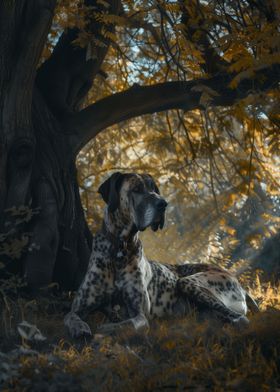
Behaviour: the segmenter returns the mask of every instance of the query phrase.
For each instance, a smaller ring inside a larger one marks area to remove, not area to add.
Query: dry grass
[[[2,295],[2,312],[0,337],[1,341],[0,374],[1,390],[6,391],[147,391],[172,391],[177,390],[214,391],[275,391],[280,385],[280,287],[269,284],[261,284],[258,275],[250,285],[251,294],[260,301],[262,313],[250,317],[251,322],[247,329],[239,330],[228,325],[224,327],[212,320],[197,321],[195,314],[185,319],[179,319],[154,321],[147,333],[136,333],[131,330],[124,330],[114,337],[97,335],[92,340],[75,342],[65,335],[62,319],[70,300],[65,296],[62,301],[56,297],[43,298],[39,301],[29,301],[21,299],[12,299]],[[43,342],[26,342],[17,333],[17,324],[24,319],[37,326],[48,339]],[[101,321],[100,315],[96,315],[89,320],[92,327]]]

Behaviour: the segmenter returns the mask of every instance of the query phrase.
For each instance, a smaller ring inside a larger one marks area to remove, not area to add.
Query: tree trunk
[[[14,260],[8,261],[9,268],[13,273],[17,271],[24,274],[28,284],[33,288],[38,288],[56,281],[61,288],[68,290],[77,288],[86,270],[89,258],[92,238],[86,222],[81,204],[77,180],[75,162],[68,152],[70,150],[65,135],[58,122],[49,110],[38,90],[34,96],[32,110],[32,121],[35,139],[31,173],[29,176],[30,152],[25,145],[19,148],[16,141],[11,143],[6,172],[8,190],[5,202],[5,209],[29,204],[33,210],[38,209],[38,214],[34,215],[31,221],[24,227],[23,232],[28,231],[31,235],[28,248],[24,255],[23,259],[18,262]],[[18,187],[18,193],[23,192],[21,199],[17,199],[13,196]],[[2,228],[1,232],[6,232],[10,227],[5,224]],[[23,233],[17,232],[18,237]],[[11,221],[11,226],[16,222]],[[2,215],[8,217],[7,213]]]
[[[39,286],[55,281],[64,289],[72,289],[78,286],[86,270],[91,248],[91,235],[85,220],[80,198],[77,180],[75,162],[73,158],[69,153],[70,149],[64,133],[56,119],[48,109],[43,100],[38,95],[34,101],[33,116],[35,130],[37,135],[35,164],[31,184],[32,193],[34,198],[33,206],[41,208],[38,218],[33,230],[35,244],[40,244],[41,248],[27,256],[26,267],[27,280],[31,283],[36,281]],[[40,257],[40,263],[37,262]]]
[[[61,36],[51,57],[37,71],[37,66],[50,28],[56,4],[56,0],[21,0],[14,2],[4,0],[0,5],[0,234],[0,256],[6,267],[1,271],[4,278],[11,273],[19,273],[24,276],[30,288],[37,289],[56,281],[62,289],[70,290],[78,287],[85,273],[89,259],[92,237],[85,220],[80,198],[76,172],[75,159],[66,129],[62,126],[61,118],[78,109],[100,67],[108,49],[108,42],[96,48],[94,59],[87,59],[86,48],[80,48],[72,44],[80,32],[76,29],[68,29]],[[107,4],[99,4],[100,12],[119,12],[120,0],[111,0],[111,6],[109,10]],[[98,35],[102,27],[99,23],[89,23],[87,27],[88,31]],[[24,216],[22,206],[28,206],[37,213],[32,217]],[[25,250],[22,257],[17,261],[11,256],[22,256],[20,253],[12,250],[25,243]],[[87,6],[98,5],[92,0],[85,0]],[[27,236],[29,240],[27,244],[24,240]]]
[[[204,109],[201,99],[204,91],[212,91],[211,105],[218,106],[231,105],[256,90],[264,91],[277,87],[280,79],[280,64],[269,65],[242,79],[236,89],[231,89],[228,84],[236,76],[224,69],[204,79],[182,82],[178,81],[147,86],[136,86],[98,101],[83,110],[79,111],[96,75],[102,71],[101,67],[109,47],[109,42],[105,37],[104,28],[111,32],[115,29],[110,23],[105,26],[95,20],[89,20],[85,28],[89,36],[96,37],[101,44],[94,46],[94,38],[90,44],[94,56],[87,56],[87,48],[81,48],[74,45],[79,33],[78,29],[68,29],[60,37],[50,58],[38,69],[40,57],[49,32],[56,4],[56,0],[1,0],[0,5],[0,257],[6,263],[5,274],[18,272],[25,277],[30,287],[35,289],[57,281],[62,289],[77,289],[86,270],[90,253],[92,237],[85,220],[80,198],[76,174],[75,159],[78,152],[88,141],[104,129],[121,121],[145,114],[172,109]],[[118,15],[121,11],[121,0],[98,1],[84,0],[85,5],[93,7],[96,12]],[[24,243],[27,235],[29,240],[25,247],[24,257],[17,262],[10,257],[9,242],[14,241],[16,251],[20,243]],[[20,207],[26,205],[38,212],[32,217],[22,214]]]

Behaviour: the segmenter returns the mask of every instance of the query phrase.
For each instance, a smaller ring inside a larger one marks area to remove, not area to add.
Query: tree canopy
[[[279,29],[280,3],[273,0],[172,0],[168,1],[154,0],[54,0],[20,1],[6,0],[0,3],[0,84],[3,97],[0,101],[2,111],[1,122],[2,170],[0,174],[0,208],[17,213],[10,209],[25,203],[36,187],[29,187],[30,182],[40,183],[43,190],[37,191],[37,204],[44,203],[43,196],[58,201],[51,220],[60,223],[60,237],[65,235],[66,219],[74,221],[81,211],[72,162],[76,159],[81,194],[89,225],[94,229],[100,221],[101,204],[95,191],[107,172],[114,170],[149,172],[159,180],[171,203],[169,220],[170,226],[166,233],[165,245],[178,243],[173,255],[199,257],[206,244],[227,242],[226,248],[235,243],[236,259],[248,255],[236,250],[236,244],[260,248],[265,237],[276,236],[279,228],[279,88],[280,72],[279,57],[280,35]],[[62,248],[66,250],[83,225],[81,218],[75,226],[77,233],[71,234]],[[35,168],[30,164],[35,155]],[[14,140],[21,140],[15,147]]]
[[[95,190],[107,171],[116,169],[149,171],[161,180],[163,192],[168,192],[171,203],[170,221],[176,223],[176,227],[170,226],[164,237],[159,239],[164,259],[167,250],[173,248],[175,257],[180,252],[182,260],[187,257],[204,257],[211,235],[220,230],[228,236],[226,247],[244,248],[235,258],[246,257],[264,244],[264,238],[276,235],[279,225],[279,7],[276,2],[240,1],[167,1],[123,2],[118,16],[101,13],[104,25],[114,24],[116,30],[109,35],[110,47],[95,82],[90,90],[85,110],[71,118],[71,125],[80,124],[85,135],[82,145],[106,126],[113,125],[110,129],[99,135],[83,149],[78,159],[83,197],[91,225],[96,226],[102,213]],[[121,121],[141,114],[147,115],[128,121]],[[218,248],[215,240],[211,250]],[[178,240],[180,232],[185,234]],[[202,240],[197,243],[198,234]],[[165,111],[157,114],[146,113]]]

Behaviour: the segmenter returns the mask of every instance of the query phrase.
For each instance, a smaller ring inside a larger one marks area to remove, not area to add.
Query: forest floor
[[[248,315],[251,321],[248,327],[241,329],[207,320],[198,321],[195,314],[183,319],[158,320],[151,323],[149,331],[140,333],[127,329],[119,332],[113,336],[93,335],[93,339],[74,341],[66,334],[63,324],[63,316],[70,308],[70,301],[65,293],[63,299],[51,294],[35,301],[8,296],[1,290],[0,369],[0,391],[50,391],[54,392],[73,391],[174,391],[178,390],[211,391],[280,391],[280,287],[262,284],[258,280],[251,284],[250,292],[260,304],[261,312],[255,315]],[[95,326],[103,321],[101,313],[90,317],[89,323],[94,332]],[[25,338],[32,335],[40,339],[40,333],[29,325],[36,325],[46,339],[33,341]],[[24,321],[29,324],[18,326]]]

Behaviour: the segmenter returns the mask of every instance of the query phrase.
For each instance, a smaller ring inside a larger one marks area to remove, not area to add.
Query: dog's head
[[[162,229],[164,225],[165,211],[167,204],[164,198],[160,196],[159,190],[152,177],[148,174],[144,174],[124,173],[116,172],[107,179],[100,187],[98,191],[108,206],[108,212],[113,213],[117,210],[119,210],[121,216],[130,222],[133,222],[137,230],[143,231],[150,226],[154,232],[159,228]]]

